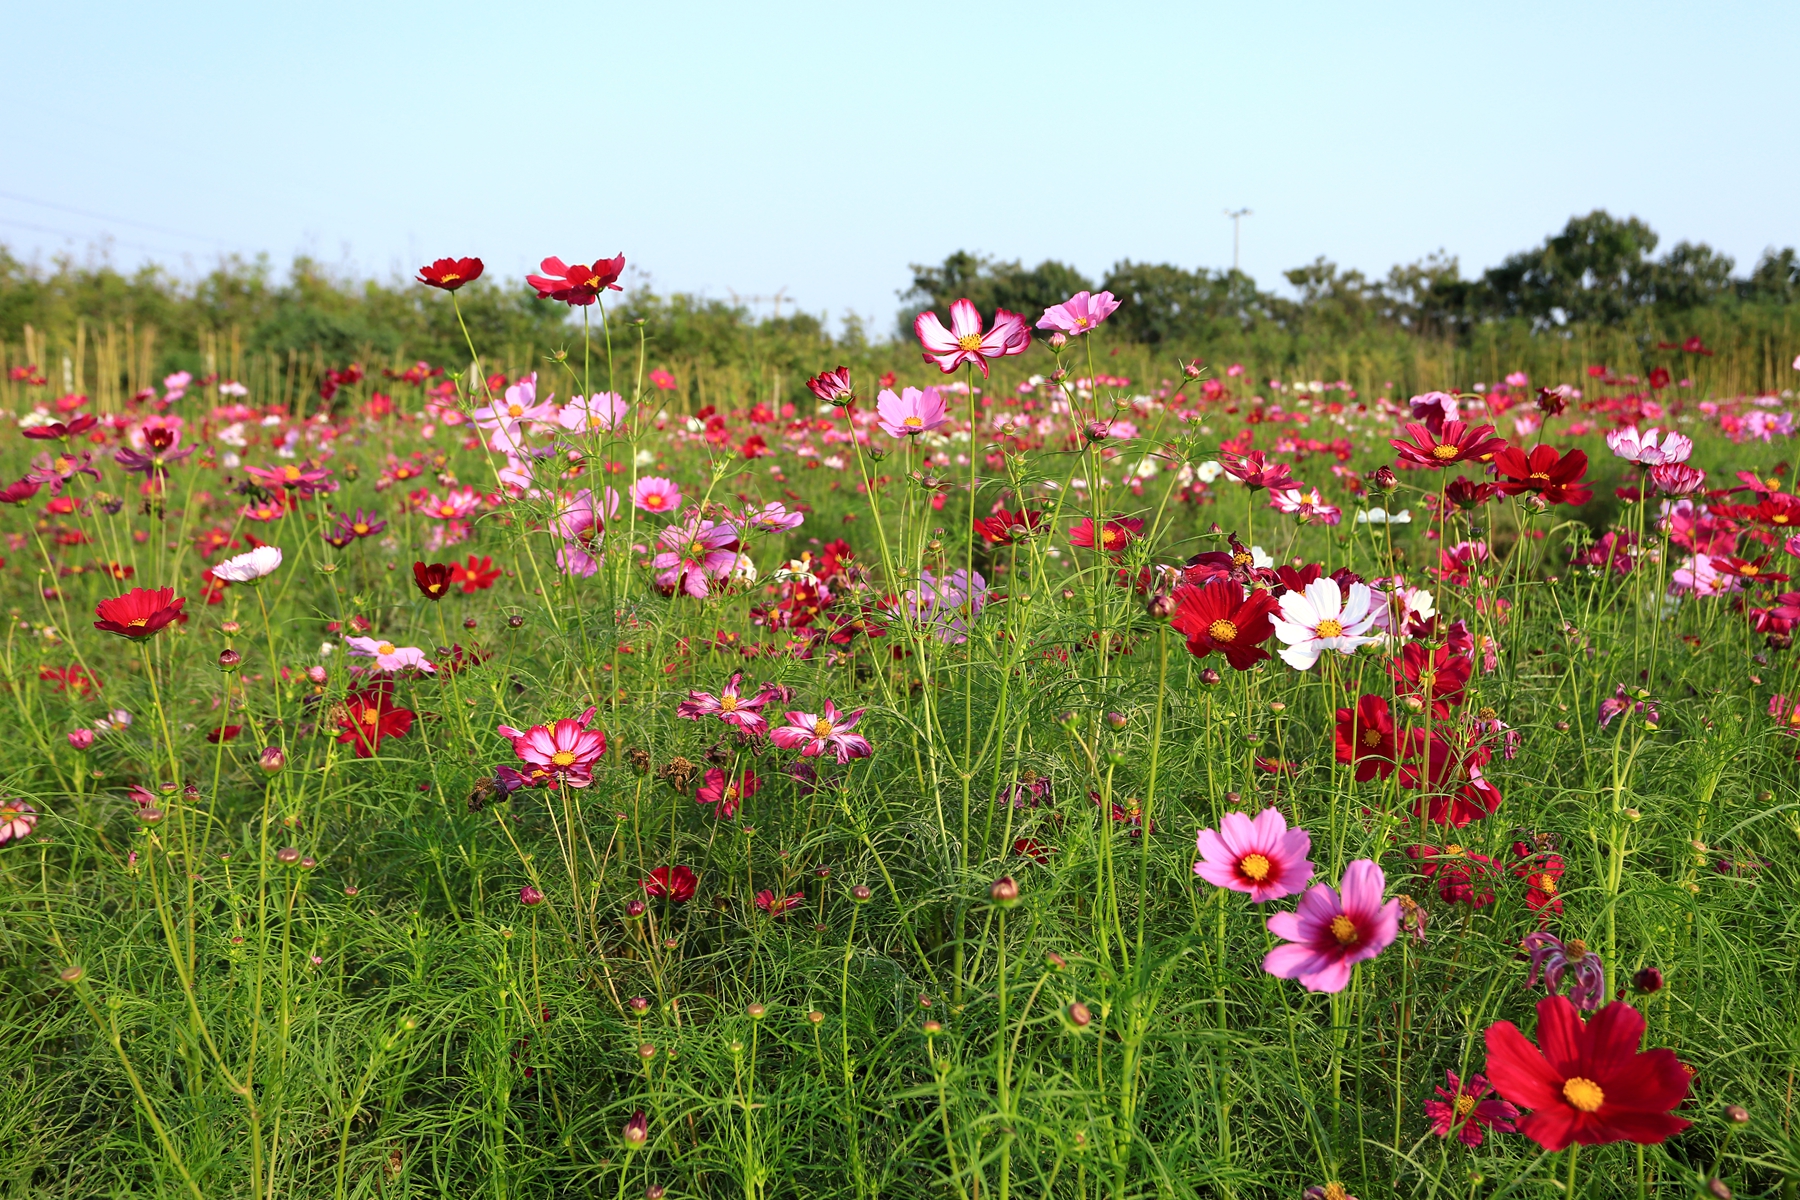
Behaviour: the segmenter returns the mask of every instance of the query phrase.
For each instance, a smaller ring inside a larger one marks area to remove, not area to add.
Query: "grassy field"
[[[1295,1196],[1652,1195],[1793,1196],[1800,1165],[1793,1104],[1800,1035],[1794,908],[1800,853],[1790,520],[1791,343],[1698,329],[1705,353],[1615,336],[1264,362],[1218,352],[1198,369],[1096,332],[944,373],[909,346],[869,348],[850,368],[853,399],[778,363],[720,368],[669,357],[598,315],[562,354],[477,345],[446,372],[250,359],[219,341],[184,383],[119,341],[90,402],[67,405],[50,343],[8,348],[6,459],[6,743],[0,746],[0,1189],[15,1196]],[[1652,426],[1686,435],[1705,484],[1614,454],[1607,432]],[[1595,1040],[1533,1086],[1505,1021],[1534,1042]],[[1446,1073],[1499,1087],[1461,1106]]]

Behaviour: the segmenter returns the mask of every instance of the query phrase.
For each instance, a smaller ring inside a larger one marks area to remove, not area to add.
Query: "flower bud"
[[[630,918],[638,918],[643,916],[646,907],[643,901],[639,900],[632,900],[626,907],[626,915]]]
[[[1370,485],[1372,489],[1384,496],[1390,495],[1398,490],[1399,484],[1398,477],[1391,467],[1384,465],[1375,470],[1370,477]]]
[[[634,1150],[642,1148],[648,1141],[648,1124],[646,1114],[641,1110],[637,1110],[622,1128],[622,1137],[628,1149]]]
[[[241,627],[238,622],[232,621],[226,621],[221,624],[221,631],[227,634],[235,634],[241,631]]]
[[[1060,350],[1066,346],[1068,341],[1067,335],[1063,331],[1058,331],[1051,334],[1047,340],[1049,347],[1053,350]]]
[[[90,748],[95,740],[95,736],[92,730],[87,728],[80,728],[69,732],[68,737],[69,744],[77,750],[84,751]]]
[[[152,826],[159,824],[165,819],[166,815],[162,809],[151,806],[141,810],[138,814],[138,818],[142,823]]]
[[[522,615],[515,614],[508,617],[507,622],[508,628],[515,629],[521,628],[524,623],[524,619]]]
[[[1730,1188],[1722,1180],[1715,1177],[1709,1180],[1706,1186],[1707,1192],[1718,1200],[1732,1200],[1733,1194]]]
[[[1202,360],[1197,358],[1189,362],[1182,364],[1183,373],[1187,378],[1194,379],[1199,378],[1202,372]]]
[[[942,1032],[942,1028],[941,1023],[933,1019],[928,1019],[921,1024],[921,1031],[928,1037],[934,1037]]]
[[[1060,971],[1068,970],[1068,964],[1065,958],[1054,951],[1046,952],[1045,958],[1048,964],[1054,969]]]
[[[766,1014],[766,1007],[760,1003],[752,1003],[746,1006],[746,1015],[750,1017],[753,1021],[760,1021]]]
[[[631,998],[626,1005],[631,1009],[634,1015],[642,1015],[647,1012],[650,1007],[650,1002],[646,997],[639,996]]]
[[[71,985],[78,983],[84,976],[84,971],[82,967],[71,964],[63,968],[59,973],[59,978],[63,983]]]
[[[1203,685],[1213,687],[1220,685],[1223,680],[1222,676],[1215,668],[1207,667],[1200,672],[1200,679]]]
[[[318,865],[318,860],[311,856],[303,856],[299,864],[302,869],[309,870],[315,869]]]
[[[1178,610],[1178,606],[1171,593],[1160,588],[1151,593],[1145,604],[1146,613],[1154,620],[1165,621],[1171,620]]]
[[[853,902],[858,904],[867,903],[872,897],[872,891],[867,886],[858,884],[852,887],[850,893]]]
[[[1110,712],[1106,714],[1105,719],[1110,726],[1116,730],[1124,728],[1128,723],[1128,719],[1125,714],[1117,712]]]
[[[1092,1022],[1092,1013],[1088,1006],[1079,1001],[1075,1001],[1068,1006],[1067,1013],[1072,1024],[1078,1028],[1087,1028]]]
[[[242,655],[234,649],[228,647],[220,652],[218,659],[218,664],[221,670],[229,671],[234,669],[242,662]]]
[[[1742,1106],[1733,1104],[1724,1107],[1722,1114],[1727,1121],[1736,1125],[1747,1124],[1750,1118],[1748,1111]]]
[[[990,900],[1003,907],[1013,907],[1019,900],[1019,888],[1016,882],[1009,876],[994,881],[990,886]]]
[[[291,846],[285,846],[276,851],[275,857],[278,862],[284,865],[297,865],[302,857],[302,855],[298,848]]]
[[[665,1188],[661,1185],[657,1184],[653,1184],[646,1187],[644,1193],[645,1200],[663,1200],[665,1194]]]
[[[654,1058],[656,1053],[656,1048],[653,1044],[647,1043],[642,1043],[637,1049],[637,1053],[641,1060],[648,1062]]]
[[[818,1025],[823,1021],[825,1014],[818,1010],[810,1010],[807,1015],[808,1021],[814,1025]]]
[[[1653,966],[1646,966],[1637,971],[1632,978],[1633,989],[1645,994],[1652,994],[1662,989],[1664,985],[1664,979],[1660,970]]]
[[[258,765],[265,773],[272,774],[280,772],[285,766],[285,753],[279,746],[272,745],[265,748],[259,757]]]
[[[306,675],[309,681],[315,685],[322,686],[327,682],[328,676],[326,668],[320,665],[313,665],[307,669]]]
[[[543,901],[544,896],[540,889],[532,885],[528,884],[521,888],[520,895],[520,902],[529,907],[534,907]]]

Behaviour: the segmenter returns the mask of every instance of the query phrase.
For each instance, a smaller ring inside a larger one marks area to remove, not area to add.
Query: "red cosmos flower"
[[[1335,734],[1336,762],[1355,765],[1355,777],[1358,782],[1365,782],[1377,776],[1389,778],[1401,758],[1406,756],[1399,745],[1390,707],[1386,699],[1377,695],[1366,694],[1359,697],[1355,708],[1337,708]],[[1420,736],[1414,731],[1413,740]]]
[[[465,595],[491,588],[504,572],[494,565],[490,556],[477,557],[471,553],[466,563],[458,563],[450,565],[450,578],[453,583],[460,585]]]
[[[835,371],[825,371],[807,380],[805,384],[815,397],[826,403],[835,403],[853,398],[853,387],[851,383],[849,368],[840,365]]]
[[[1001,508],[989,517],[972,519],[973,531],[990,544],[1012,545],[1016,538],[1023,538],[1037,532],[1043,515],[1041,511],[1022,509],[1015,513]]]
[[[1539,493],[1551,504],[1582,505],[1592,497],[1592,489],[1581,483],[1589,464],[1585,452],[1576,448],[1562,455],[1552,446],[1539,444],[1528,453],[1516,447],[1506,446],[1494,457],[1495,468],[1500,478],[1496,486],[1504,494],[1515,495],[1528,491]]]
[[[1446,645],[1431,649],[1417,642],[1408,642],[1397,657],[1387,664],[1388,673],[1395,683],[1397,696],[1419,696],[1422,700],[1429,696],[1433,716],[1439,719],[1447,718],[1450,708],[1461,704],[1465,698],[1464,691],[1473,671],[1473,660],[1465,654],[1459,654]]]
[[[642,886],[647,895],[653,898],[668,896],[674,903],[685,903],[695,895],[697,887],[697,877],[689,867],[684,865],[658,867],[653,870],[648,878],[641,880]]]
[[[54,684],[57,692],[66,692],[72,689],[84,697],[90,696],[101,684],[85,669],[77,664],[64,668],[41,666],[38,675],[40,681]]]
[[[1409,421],[1405,427],[1412,439],[1392,438],[1389,443],[1402,458],[1426,468],[1441,469],[1464,461],[1489,461],[1506,446],[1505,440],[1495,435],[1494,427],[1487,425],[1473,426],[1458,419],[1444,422],[1442,434],[1435,437],[1426,425]]]
[[[1224,470],[1252,490],[1263,489],[1275,490],[1300,486],[1292,477],[1288,464],[1267,462],[1263,451],[1251,450],[1241,456],[1221,450],[1219,461]]]
[[[1463,476],[1459,476],[1447,484],[1444,494],[1448,501],[1465,510],[1472,510],[1486,503],[1499,493],[1498,487],[1490,483],[1475,483]]]
[[[415,583],[421,593],[429,600],[439,601],[449,592],[453,579],[453,567],[447,564],[427,564],[421,561],[415,561],[413,568]]]
[[[1490,761],[1492,752],[1478,730],[1461,747],[1453,746],[1440,731],[1432,731],[1426,750],[1424,764],[1408,763],[1402,766],[1401,787],[1429,791],[1414,807],[1415,815],[1432,822],[1461,828],[1472,821],[1484,818],[1496,810],[1502,799],[1498,790],[1482,776],[1481,769]]]
[[[1525,880],[1528,886],[1526,901],[1528,909],[1535,912],[1547,909],[1551,913],[1562,913],[1563,906],[1559,888],[1565,865],[1561,855],[1536,853],[1526,842],[1515,842],[1512,847],[1514,855],[1519,859],[1511,869],[1513,874]]]
[[[1172,627],[1187,636],[1187,649],[1198,658],[1218,650],[1234,670],[1247,670],[1270,655],[1260,644],[1274,634],[1270,614],[1277,606],[1267,591],[1255,590],[1248,592],[1232,581],[1216,581],[1200,586],[1184,583],[1175,589],[1176,614],[1171,620]]]
[[[206,741],[211,744],[218,744],[235,740],[241,732],[242,727],[238,725],[224,725],[209,731],[206,736]]]
[[[1705,346],[1703,340],[1697,336],[1686,338],[1681,347],[1685,352],[1708,356],[1713,356],[1715,352]]]
[[[1098,549],[1116,557],[1138,537],[1144,526],[1143,519],[1116,517],[1107,520],[1100,532]],[[1071,547],[1088,548],[1097,548],[1092,518],[1085,518],[1070,529],[1069,539]]]
[[[1691,1123],[1670,1113],[1687,1095],[1691,1075],[1670,1049],[1639,1050],[1646,1024],[1637,1010],[1622,1001],[1610,1004],[1585,1023],[1565,995],[1545,997],[1537,1004],[1539,1045],[1535,1046],[1509,1021],[1498,1021],[1484,1035],[1489,1054],[1486,1074],[1503,1098],[1534,1111],[1518,1121],[1518,1130],[1552,1153],[1573,1144],[1596,1145],[1620,1141],[1658,1145]]]
[[[1744,579],[1747,584],[1788,582],[1791,576],[1766,569],[1772,556],[1765,554],[1752,561],[1733,556],[1710,558],[1710,565],[1719,573]]]
[[[1442,848],[1425,845],[1407,847],[1408,857],[1423,863],[1420,873],[1429,879],[1435,879],[1440,898],[1448,903],[1462,903],[1478,908],[1494,904],[1495,896],[1489,880],[1500,873],[1492,858],[1469,850],[1457,843],[1448,843]]]
[[[340,743],[354,743],[356,758],[366,758],[375,755],[382,738],[402,738],[410,729],[415,716],[413,711],[393,705],[391,684],[382,684],[366,690],[349,694],[338,712],[337,718],[341,731],[336,740]]]
[[[604,290],[623,290],[616,282],[624,268],[625,258],[622,253],[610,260],[598,260],[590,267],[579,264],[567,265],[558,257],[550,257],[541,261],[540,268],[545,275],[527,275],[526,282],[538,291],[538,299],[553,299],[574,306],[586,306],[594,303]]]
[[[417,282],[452,292],[480,277],[485,269],[481,258],[441,258],[420,269]]]
[[[1031,859],[1041,866],[1048,865],[1050,860],[1049,856],[1055,852],[1054,848],[1045,846],[1029,837],[1016,839],[1013,844],[1013,852],[1018,856]]]
[[[1440,1099],[1424,1101],[1424,1112],[1432,1121],[1434,1133],[1441,1138],[1449,1136],[1454,1129],[1460,1143],[1470,1147],[1480,1146],[1484,1139],[1484,1127],[1490,1126],[1500,1132],[1514,1132],[1518,1111],[1513,1105],[1496,1097],[1482,1098],[1491,1090],[1489,1081],[1478,1073],[1464,1083],[1455,1072],[1446,1071],[1447,1086],[1434,1089]]]
[[[1739,519],[1776,528],[1800,527],[1800,497],[1791,494],[1776,492],[1764,496],[1756,505],[1716,505],[1713,511],[1714,516]]]
[[[43,486],[43,482],[28,476],[8,485],[4,489],[0,489],[0,503],[17,504],[22,505],[34,497]]]
[[[102,618],[94,623],[95,628],[132,638],[145,638],[153,635],[180,616],[187,599],[174,596],[174,588],[152,589],[134,588],[122,596],[100,601],[96,606],[96,615]]]
[[[1668,387],[1672,378],[1667,369],[1659,366],[1653,369],[1650,373],[1648,382],[1651,388],[1659,390]]]
[[[775,919],[783,919],[787,911],[804,903],[805,897],[803,893],[797,893],[784,897],[777,897],[772,890],[764,889],[755,895],[754,904]]]
[[[68,423],[54,422],[25,428],[20,431],[27,438],[41,440],[60,440],[83,433],[93,428],[98,422],[98,418],[90,414],[83,414],[73,418]]]

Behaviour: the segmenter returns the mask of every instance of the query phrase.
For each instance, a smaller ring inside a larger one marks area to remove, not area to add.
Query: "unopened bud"
[[[1128,719],[1125,714],[1117,712],[1108,712],[1105,718],[1108,724],[1116,730],[1124,728],[1128,723]]]
[[[1646,966],[1637,971],[1632,978],[1633,988],[1641,993],[1652,994],[1662,989],[1664,985],[1664,978],[1662,972],[1654,966]]]
[[[70,965],[63,968],[59,973],[59,979],[66,984],[73,985],[81,981],[85,974],[83,968],[77,965]]]
[[[306,674],[309,681],[315,685],[322,686],[327,682],[328,673],[325,667],[321,665],[314,665],[307,668]]]
[[[1051,334],[1047,340],[1050,348],[1054,350],[1060,350],[1066,346],[1068,341],[1067,335],[1060,330]]]
[[[1722,1114],[1727,1121],[1736,1125],[1748,1124],[1751,1114],[1742,1106],[1733,1104],[1724,1107]]]
[[[528,884],[521,888],[519,898],[521,903],[529,907],[534,907],[544,901],[544,894],[535,886]]]
[[[1088,1006],[1076,1000],[1067,1007],[1068,1016],[1072,1024],[1079,1028],[1087,1028],[1092,1022],[1092,1013]]]
[[[822,1011],[816,1010],[810,1010],[807,1015],[808,1021],[814,1025],[819,1025],[824,1019],[825,1015]]]
[[[750,1017],[753,1021],[761,1021],[766,1014],[766,1006],[760,1003],[752,1003],[746,1006],[746,1015]]]
[[[1010,877],[1003,877],[990,884],[990,899],[1003,907],[1010,907],[1016,904],[1019,898],[1019,888],[1015,880]]]
[[[300,861],[302,854],[298,848],[289,846],[277,849],[275,856],[277,861],[285,865],[295,865]]]
[[[941,1023],[933,1019],[928,1019],[922,1023],[921,1030],[926,1036],[931,1037],[938,1035],[942,1032],[942,1028]]]
[[[265,773],[272,774],[280,772],[285,766],[285,752],[278,746],[269,746],[264,749],[259,757],[258,765]]]
[[[1203,685],[1210,687],[1218,686],[1222,683],[1223,677],[1215,668],[1207,667],[1200,672],[1200,679]]]
[[[635,1015],[641,1015],[647,1012],[650,1007],[650,1002],[647,998],[640,996],[630,998],[627,1005]]]
[[[644,914],[646,906],[642,900],[633,900],[626,905],[626,913],[629,918],[639,918]]]
[[[653,1044],[647,1043],[643,1043],[637,1048],[637,1052],[641,1060],[648,1062],[654,1058],[656,1053],[656,1048]]]
[[[522,615],[515,614],[508,617],[507,622],[508,628],[515,629],[521,628],[524,623],[524,619]]]
[[[1375,470],[1371,475],[1370,482],[1372,489],[1383,495],[1389,495],[1398,490],[1399,483],[1397,475],[1390,467],[1383,465]]]
[[[872,890],[864,885],[859,884],[852,887],[850,893],[853,902],[858,904],[867,903],[872,897]]]
[[[223,670],[228,671],[235,669],[242,662],[242,655],[234,649],[226,648],[219,653],[218,660],[219,667]]]
[[[641,1148],[648,1142],[648,1124],[646,1114],[641,1110],[637,1110],[622,1128],[622,1137],[628,1148],[633,1150]]]
[[[144,824],[153,826],[161,823],[166,817],[164,811],[155,807],[148,807],[139,812],[138,819]]]
[[[1707,1191],[1718,1200],[1732,1200],[1733,1194],[1730,1188],[1722,1180],[1715,1177],[1709,1180],[1706,1186]]]
[[[1177,613],[1178,606],[1172,595],[1159,588],[1151,594],[1145,605],[1147,614],[1153,619],[1161,621],[1168,621]]]
[[[656,1184],[646,1186],[644,1193],[645,1200],[663,1200],[665,1194],[665,1189],[662,1185]]]

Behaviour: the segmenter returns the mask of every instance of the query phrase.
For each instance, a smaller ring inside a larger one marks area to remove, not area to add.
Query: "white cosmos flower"
[[[1251,566],[1257,569],[1273,568],[1275,564],[1273,558],[1259,545],[1252,545],[1250,549],[1252,559]]]
[[[1335,580],[1325,577],[1314,581],[1302,591],[1288,591],[1279,600],[1281,615],[1273,621],[1275,636],[1288,645],[1280,653],[1284,661],[1298,670],[1308,670],[1325,650],[1331,649],[1347,655],[1377,639],[1367,635],[1378,614],[1372,609],[1370,588],[1361,583],[1352,583],[1346,596]]]
[[[1196,473],[1199,480],[1204,483],[1210,484],[1223,473],[1223,465],[1211,459],[1200,464]]]
[[[225,560],[212,567],[212,574],[219,579],[234,583],[252,583],[272,573],[281,565],[283,558],[281,549],[274,546],[262,546]]]
[[[1405,524],[1411,522],[1410,510],[1399,510],[1391,514],[1380,506],[1357,512],[1356,520],[1357,524]]]

